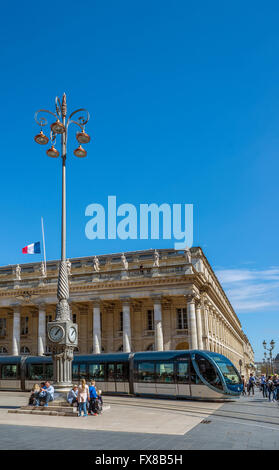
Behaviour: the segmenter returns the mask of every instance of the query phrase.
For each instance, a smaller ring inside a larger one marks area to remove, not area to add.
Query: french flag
[[[40,244],[40,242],[36,242],[36,243],[31,244],[23,248],[22,249],[22,253],[27,254],[34,254],[41,253]]]

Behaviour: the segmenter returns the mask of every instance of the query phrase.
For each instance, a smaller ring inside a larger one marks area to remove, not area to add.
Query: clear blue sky
[[[200,245],[219,276],[259,359],[263,358],[262,339],[277,341],[275,352],[279,352],[279,271],[278,246],[279,60],[278,3],[205,1],[94,1],[81,2],[63,1],[51,6],[33,1],[4,3],[1,8],[1,156],[1,208],[0,265],[38,261],[38,256],[21,255],[21,247],[41,239],[40,216],[44,215],[48,260],[60,257],[60,161],[48,158],[43,147],[36,145],[33,139],[39,129],[32,116],[38,108],[53,108],[55,96],[67,93],[69,110],[87,106],[92,116],[86,130],[94,137],[88,148],[88,159],[81,160],[71,155],[75,145],[74,128],[70,139],[67,178],[68,227],[67,255],[71,257],[158,247],[174,247],[170,240],[87,240],[84,231],[87,220],[84,214],[86,205],[95,202],[105,205],[108,195],[116,195],[119,203],[194,203],[194,245]]]

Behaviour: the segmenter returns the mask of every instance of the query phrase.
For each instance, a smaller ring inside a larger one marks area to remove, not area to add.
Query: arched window
[[[154,343],[153,343],[149,345],[146,349],[148,351],[154,351]]]
[[[75,347],[74,350],[74,354],[79,354],[80,352],[79,348],[77,347]]]
[[[7,348],[6,348],[3,346],[1,346],[0,349],[0,354],[7,354],[8,352]]]
[[[123,345],[121,345],[118,349],[117,351],[119,352],[123,352]]]
[[[22,346],[20,350],[20,353],[23,354],[30,354],[30,351],[28,347],[24,346]]]

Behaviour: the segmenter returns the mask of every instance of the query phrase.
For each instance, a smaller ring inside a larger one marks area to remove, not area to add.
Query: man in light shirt
[[[44,406],[47,407],[49,401],[53,401],[54,399],[54,388],[47,380],[45,383],[45,387],[44,387],[46,394],[46,396],[42,398],[42,402],[43,400],[45,402]]]

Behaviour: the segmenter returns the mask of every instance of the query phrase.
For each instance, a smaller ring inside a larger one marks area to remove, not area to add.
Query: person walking
[[[267,386],[269,402],[273,401],[273,402],[275,401],[276,393],[276,387],[272,378],[272,376],[270,376],[268,377]],[[271,398],[272,395],[272,400]]]
[[[88,402],[90,398],[89,395],[89,388],[87,384],[86,383],[85,379],[83,379],[81,380],[81,384],[78,388],[78,400],[79,412],[78,417],[82,416],[81,413],[83,410],[83,417],[87,417],[87,400]]]
[[[260,381],[261,381],[261,390],[264,398],[268,397],[267,396],[267,383],[265,374],[262,374]]]
[[[251,373],[249,378],[248,385],[248,396],[250,396],[250,393],[252,389],[252,394],[254,395],[255,380],[255,376],[254,378],[253,373]]]

